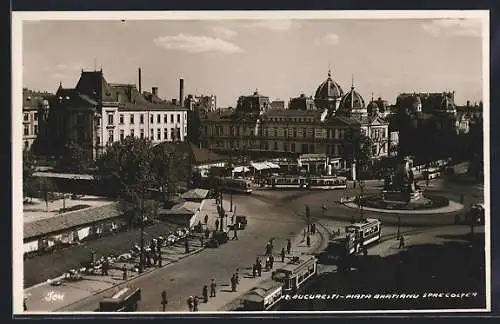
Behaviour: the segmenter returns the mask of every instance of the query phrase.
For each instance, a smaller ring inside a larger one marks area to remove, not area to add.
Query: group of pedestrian
[[[201,298],[203,303],[208,303],[210,297],[211,298],[216,297],[216,289],[217,285],[215,281],[215,279],[211,279],[210,285],[204,285],[202,289],[202,296]],[[188,307],[190,312],[194,311],[195,312],[199,310],[199,306],[200,298],[197,296],[189,296],[188,300],[187,301]],[[209,292],[209,288],[210,290],[210,295]]]
[[[237,291],[237,287],[239,283],[239,269],[237,269],[235,273],[233,275],[230,280],[231,286],[231,290],[232,292],[236,292]]]

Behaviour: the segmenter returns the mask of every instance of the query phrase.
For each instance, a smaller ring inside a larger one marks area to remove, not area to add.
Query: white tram
[[[272,310],[279,302],[282,298],[283,294],[283,283],[275,281],[271,279],[268,279],[258,285],[245,294],[240,300],[242,303],[243,310],[248,311],[257,311]]]
[[[327,176],[325,177],[312,177],[307,180],[309,189],[322,189],[326,190],[337,189],[346,189],[347,187],[347,177]]]
[[[265,187],[276,189],[300,189],[307,188],[307,182],[305,177],[297,176],[273,176],[275,177],[268,178],[265,184]]]
[[[268,179],[265,184],[265,187],[276,189],[322,189],[326,190],[337,189],[343,189],[347,188],[347,178],[344,177],[332,176],[304,177],[302,176],[275,176]]]
[[[284,267],[280,269],[275,270],[272,274],[272,278],[276,281],[283,283],[283,293],[294,293],[299,291],[306,282],[311,279],[317,276],[317,260],[315,256],[302,256],[293,258],[291,259],[293,260]]]
[[[356,253],[360,251],[362,246],[366,246],[373,243],[380,241],[381,237],[381,230],[382,226],[381,222],[377,219],[373,218],[368,218],[359,222],[346,226],[346,233],[354,234],[354,252]]]

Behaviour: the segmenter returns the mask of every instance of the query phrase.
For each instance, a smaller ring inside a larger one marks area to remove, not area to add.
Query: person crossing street
[[[215,279],[213,279],[211,280],[210,289],[210,297],[216,297],[216,284]]]

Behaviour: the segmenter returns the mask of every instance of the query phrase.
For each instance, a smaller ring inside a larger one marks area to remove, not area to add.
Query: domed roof
[[[331,77],[331,71],[328,71],[328,78],[324,82],[319,85],[316,91],[314,98],[317,99],[327,99],[332,98],[334,99],[339,98],[343,96],[343,91],[339,84],[334,81]]]
[[[354,87],[351,87],[351,91],[344,95],[340,103],[340,109],[345,112],[350,111],[355,109],[359,110],[360,109],[365,109],[365,104],[364,100],[360,94],[356,91],[355,91]]]

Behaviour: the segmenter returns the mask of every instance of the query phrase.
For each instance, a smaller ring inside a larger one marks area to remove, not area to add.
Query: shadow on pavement
[[[325,273],[305,288],[302,294],[337,294],[345,298],[334,299],[290,300],[283,303],[279,310],[399,310],[422,309],[452,309],[485,308],[485,280],[484,233],[474,234],[473,245],[469,243],[470,235],[456,236],[466,242],[446,241],[441,244],[419,244],[411,245],[390,256],[382,257],[376,255],[358,256],[353,258],[351,271]],[[404,298],[394,297],[381,299],[374,298],[375,294],[410,294],[411,298]],[[429,293],[470,294],[462,297],[428,295]],[[372,295],[370,297],[353,296],[356,294]]]

